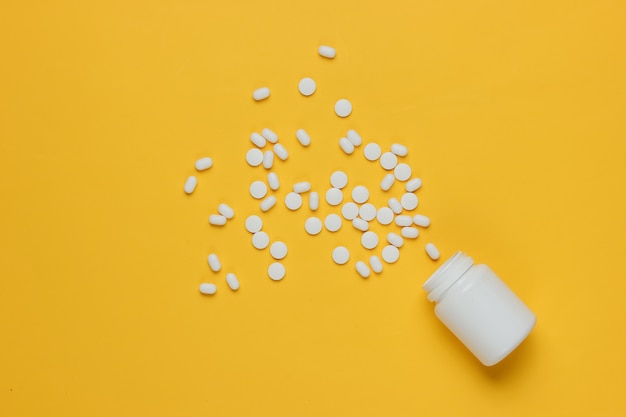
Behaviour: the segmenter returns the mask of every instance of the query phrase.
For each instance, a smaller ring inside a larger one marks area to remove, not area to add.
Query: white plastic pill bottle
[[[492,366],[499,362],[515,349],[528,335],[536,323],[536,316],[508,287],[488,266],[483,264],[474,265],[473,258],[459,251],[443,264],[423,285],[423,289],[428,293],[427,298],[436,303],[435,314],[485,366]]]

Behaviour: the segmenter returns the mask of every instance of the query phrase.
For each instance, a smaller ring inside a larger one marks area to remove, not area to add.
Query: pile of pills
[[[400,160],[410,152],[406,146],[396,143],[384,152],[380,145],[372,142],[362,146],[362,154],[367,161],[378,163],[385,173],[379,185],[381,191],[388,192],[396,182],[404,183],[404,191],[400,198],[390,197],[385,204],[378,207],[370,201],[370,191],[365,185],[357,185],[348,190],[349,178],[348,173],[338,170],[330,175],[328,188],[324,191],[313,190],[310,181],[295,182],[284,196],[284,205],[290,211],[298,211],[306,203],[311,211],[316,212],[320,205],[320,194],[327,205],[337,211],[322,218],[315,216],[308,217],[304,224],[304,231],[311,236],[316,236],[325,229],[332,234],[341,229],[345,220],[360,232],[360,243],[368,252],[380,248],[380,256],[374,253],[365,260],[356,260],[354,266],[357,274],[366,279],[373,273],[380,274],[385,265],[397,262],[406,239],[416,240],[420,235],[419,228],[430,227],[430,218],[422,214],[414,214],[420,202],[416,193],[422,185],[421,179],[413,176],[413,171],[409,165]],[[259,209],[262,214],[276,206],[278,200],[275,192],[281,188],[280,178],[272,169],[275,163],[287,160],[290,154],[280,141],[277,133],[267,127],[250,134],[251,148],[244,154],[247,165],[262,170],[264,179],[253,180],[248,189],[251,198],[259,201]],[[288,255],[288,246],[282,241],[272,241],[269,234],[263,230],[263,220],[255,213],[245,218],[245,228],[251,235],[252,246],[261,252],[269,247],[270,262],[267,268],[267,275],[271,280],[280,281],[286,276],[287,270],[281,261]],[[338,141],[338,148],[347,155],[353,155],[363,144],[363,138],[354,129],[350,129]],[[225,226],[235,215],[235,210],[223,202],[217,208],[217,212],[209,216],[209,224],[216,227]],[[331,253],[331,260],[338,265],[347,264],[351,258],[350,250],[344,246],[336,246]],[[311,77],[300,79],[298,90],[304,98],[313,95],[317,89],[317,84]],[[352,103],[346,99],[338,99],[333,107],[336,115],[343,118],[350,116],[353,110]],[[394,225],[400,228],[399,234],[392,231],[381,237],[369,228],[372,221],[384,226]],[[305,148],[311,144],[311,136],[303,129],[299,129],[294,133],[298,143]],[[205,171],[213,167],[213,160],[208,156],[195,161],[196,171]],[[222,271],[222,264],[216,253],[208,255],[209,268],[215,273]],[[270,97],[270,89],[262,86],[252,93],[254,101],[262,101]],[[183,186],[185,194],[193,194],[198,182],[196,176],[189,176]],[[226,283],[233,292],[241,287],[237,276],[230,271],[226,276]],[[336,57],[335,48],[320,45],[318,52],[320,56],[331,60]],[[441,254],[433,243],[427,243],[424,250],[430,259],[438,260]],[[200,293],[210,295],[217,293],[217,286],[212,283],[202,283],[199,287]]]

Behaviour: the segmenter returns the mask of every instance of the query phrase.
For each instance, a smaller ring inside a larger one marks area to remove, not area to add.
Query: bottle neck
[[[436,270],[431,276],[423,285],[423,289],[428,293],[427,298],[433,302],[439,302],[446,290],[473,266],[474,262],[471,257],[461,252],[457,252],[457,253]]]

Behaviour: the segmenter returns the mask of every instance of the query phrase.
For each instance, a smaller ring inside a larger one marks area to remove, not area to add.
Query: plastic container
[[[515,349],[528,335],[536,323],[536,316],[507,286],[486,264],[474,265],[473,259],[462,252],[458,252],[441,266],[422,286],[428,294],[427,298],[436,303],[435,314],[485,366],[492,366],[499,362]]]

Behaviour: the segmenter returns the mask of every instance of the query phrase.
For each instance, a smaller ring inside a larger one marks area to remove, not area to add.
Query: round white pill
[[[393,185],[395,181],[395,176],[392,174],[386,174],[382,181],[381,180],[380,186],[383,191],[388,191]]]
[[[399,235],[393,232],[391,232],[387,234],[387,239],[388,243],[398,248],[403,246],[404,242],[404,239]]]
[[[366,187],[362,186],[356,186],[352,191],[352,199],[357,203],[361,204],[366,202],[369,198],[369,191]]]
[[[339,140],[339,145],[340,147],[344,152],[345,153],[349,155],[353,153],[355,148],[354,147],[354,146],[347,138],[343,137]]]
[[[316,84],[314,80],[312,79],[307,77],[300,80],[298,87],[299,92],[304,96],[309,96],[313,94],[316,90]]]
[[[405,157],[408,153],[408,149],[406,146],[399,144],[396,143],[391,145],[391,152],[398,156]]]
[[[352,220],[356,217],[358,216],[359,211],[359,207],[353,202],[347,202],[342,206],[341,213],[342,211],[342,216],[347,220]]]
[[[184,192],[187,194],[192,194],[195,189],[197,185],[197,180],[195,176],[189,176],[186,181],[184,185]]]
[[[352,106],[351,102],[346,99],[339,99],[335,104],[334,110],[337,115],[338,116],[344,118],[350,115],[352,111]]]
[[[342,226],[342,222],[341,217],[336,214],[328,214],[324,220],[324,224],[327,230],[331,232],[335,232],[339,230]]]
[[[266,232],[262,231],[257,231],[259,232],[254,233],[251,240],[252,242],[253,247],[257,249],[262,250],[268,247],[270,240],[269,236]]]
[[[314,191],[309,194],[309,206],[310,210],[315,211],[319,208],[319,193]]]
[[[270,129],[268,128],[264,128],[261,133],[261,134],[268,142],[272,143],[276,143],[278,140],[278,135]]]
[[[288,251],[287,247],[285,243],[281,241],[278,241],[273,243],[270,247],[270,253],[273,258],[277,260],[280,260],[286,257]]]
[[[298,210],[302,205],[303,201],[301,195],[295,192],[289,192],[285,197],[285,206],[290,210],[295,211],[293,210]]]
[[[250,139],[253,144],[259,148],[263,148],[266,144],[266,140],[263,136],[256,132],[252,132],[250,136]]]
[[[285,267],[280,263],[278,262],[273,262],[268,268],[268,274],[269,278],[275,281],[279,281],[283,279],[285,277],[286,273]]]
[[[289,158],[288,157],[288,151],[279,143],[277,143],[273,145],[273,150],[277,157],[282,160],[284,161]]]
[[[407,192],[413,192],[422,187],[422,180],[419,178],[414,178],[407,182],[405,187]]]
[[[250,193],[253,198],[257,199],[261,199],[265,197],[267,193],[267,187],[265,183],[261,181],[254,181],[250,186]]]
[[[336,264],[341,265],[342,265],[348,262],[350,258],[350,254],[348,249],[346,247],[342,246],[337,246],[339,247],[334,248],[332,252],[332,259]]]
[[[305,228],[306,232],[310,235],[316,235],[320,233],[322,229],[322,223],[320,219],[316,217],[309,217],[305,222]]]
[[[272,172],[268,173],[267,179],[270,189],[274,190],[274,191],[278,190],[280,186],[280,182],[278,177],[276,173]]]
[[[361,235],[361,243],[363,247],[370,250],[375,248],[378,246],[379,240],[378,236],[375,232],[371,231],[367,231]]]
[[[343,194],[341,190],[337,188],[330,188],[326,193],[325,198],[328,204],[332,206],[336,206],[340,204],[343,200]]]
[[[438,260],[440,256],[440,253],[438,249],[434,244],[430,243],[429,243],[425,245],[425,250],[428,256],[433,260]]]
[[[400,202],[395,198],[390,198],[388,201],[388,205],[392,211],[396,214],[400,214],[402,212],[403,208]]]
[[[381,148],[378,144],[374,143],[370,143],[365,146],[364,151],[364,155],[366,159],[370,161],[374,161],[378,160],[381,155]]]
[[[210,268],[213,272],[217,272],[221,270],[221,263],[217,255],[212,253],[208,255],[208,263]]]
[[[216,285],[211,283],[204,283],[200,284],[199,289],[200,293],[207,295],[212,295],[216,293],[217,289]]]
[[[357,217],[352,220],[352,224],[354,228],[363,232],[368,231],[369,227],[369,223],[366,221],[358,217]]]
[[[220,215],[216,215],[214,214],[209,216],[209,223],[212,225],[218,226],[222,226],[226,224],[227,220],[226,216]]]
[[[415,225],[422,227],[428,227],[430,224],[430,218],[424,215],[418,214],[417,214],[413,217],[413,221]]]
[[[270,89],[266,87],[261,87],[263,88],[256,89],[253,93],[253,99],[256,101],[264,100],[270,96]]]
[[[377,212],[376,208],[373,204],[369,203],[365,203],[360,207],[359,212],[359,217],[366,221],[372,221],[375,217],[376,219]]]
[[[209,157],[205,157],[200,159],[199,159],[195,162],[195,166],[196,170],[201,171],[206,170],[212,167],[213,165],[213,160]]]
[[[261,230],[263,225],[262,219],[258,216],[256,215],[252,215],[248,217],[247,217],[245,221],[245,227],[247,231],[251,233],[255,233]]]
[[[319,55],[323,57],[331,59],[335,58],[336,54],[336,50],[333,48],[329,46],[321,45],[323,46],[319,46],[318,51]]]
[[[273,152],[268,150],[264,152],[263,156],[263,160],[262,164],[265,169],[270,169],[273,167],[274,159],[274,154]]]
[[[405,215],[399,215],[395,217],[395,224],[398,226],[403,227],[407,227],[412,225],[413,224],[413,220],[411,216]]]
[[[348,131],[346,136],[349,141],[356,147],[356,146],[360,146],[362,143],[362,138],[355,130],[351,129]]]
[[[400,163],[394,168],[394,172],[395,178],[396,178],[400,181],[406,181],[411,177],[412,171],[412,170],[409,165],[404,163]]]
[[[401,231],[401,235],[406,238],[413,239],[417,238],[419,235],[419,231],[417,228],[411,227],[403,227]]]
[[[299,142],[301,145],[306,147],[310,145],[311,141],[310,137],[306,131],[302,129],[298,129],[296,132],[296,137]]]
[[[383,270],[383,265],[379,257],[375,255],[372,255],[369,259],[369,263],[372,270],[377,274],[382,272]]]
[[[382,249],[382,256],[383,260],[387,263],[395,263],[399,258],[399,251],[397,247],[390,245],[389,245]]]
[[[277,201],[276,197],[272,195],[273,196],[269,196],[263,200],[260,204],[260,209],[264,212],[266,212],[276,205]]]
[[[377,213],[376,217],[378,222],[382,225],[388,225],[392,223],[395,215],[391,209],[387,207],[381,207],[377,212]]]
[[[330,181],[331,185],[335,188],[341,189],[345,187],[347,185],[348,181],[348,177],[346,173],[342,171],[336,171],[332,173],[330,177]]]
[[[355,265],[356,270],[361,277],[363,278],[367,278],[370,276],[371,272],[369,268],[365,263],[361,261],[357,261]]]
[[[401,204],[404,209],[410,211],[414,210],[418,205],[418,197],[413,193],[405,193],[401,198]]]
[[[390,152],[384,152],[380,158],[380,164],[383,169],[387,170],[391,170],[395,168],[398,162],[397,157],[396,155]]]
[[[299,182],[295,184],[294,183],[293,190],[294,192],[299,194],[302,193],[307,192],[311,190],[311,185],[309,182],[303,181],[305,182]]]
[[[247,151],[246,156],[246,160],[249,165],[253,167],[260,166],[263,161],[263,153],[260,149],[256,148],[252,148]]]
[[[238,280],[235,274],[229,272],[226,276],[226,281],[228,285],[231,290],[236,291],[240,288],[240,285]]]
[[[231,208],[231,207],[224,203],[218,205],[218,212],[223,216],[228,219],[232,219],[233,218],[235,214],[234,209]]]

